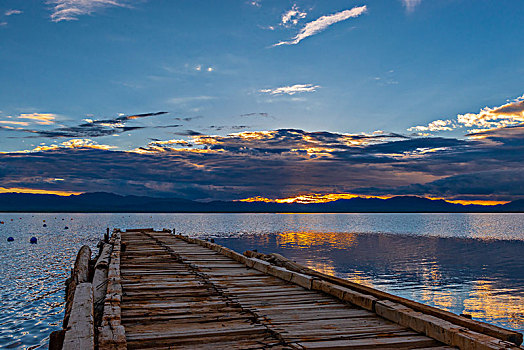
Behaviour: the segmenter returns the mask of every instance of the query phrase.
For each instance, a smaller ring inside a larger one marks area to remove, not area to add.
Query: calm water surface
[[[469,313],[476,319],[524,332],[524,214],[18,214],[0,213],[0,262],[0,287],[2,298],[0,305],[0,348],[46,349],[49,333],[61,327],[64,303],[64,283],[80,245],[89,244],[93,249],[107,227],[130,228],[135,227],[176,228],[177,232],[200,237],[214,237],[218,243],[240,251],[256,249],[261,252],[276,252],[317,270],[354,281],[457,313]],[[38,245],[28,243],[31,236],[39,237]],[[6,242],[9,236],[14,236],[15,242]]]

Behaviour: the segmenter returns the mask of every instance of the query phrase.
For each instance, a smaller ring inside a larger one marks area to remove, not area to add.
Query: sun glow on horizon
[[[252,197],[244,199],[238,201],[245,202],[255,202],[278,203],[296,203],[301,204],[324,203],[336,201],[342,199],[365,198],[372,198],[387,199],[393,196],[382,196],[360,195],[347,193],[335,194],[323,194],[311,193],[313,194],[308,194],[285,198],[273,199],[268,198],[260,196]]]
[[[61,196],[66,196],[83,194],[85,192],[71,191],[49,190],[36,189],[24,188],[8,188],[0,187],[0,193],[16,193],[39,194],[51,194]]]
[[[260,202],[271,203],[290,204],[294,203],[299,204],[310,204],[331,202],[343,199],[363,198],[364,199],[389,199],[396,196],[358,195],[360,194],[341,193],[323,194],[313,193],[309,194],[299,195],[292,197],[272,199],[261,196],[252,197],[239,200],[241,202]],[[449,203],[465,205],[476,205],[491,206],[509,203],[510,201],[479,200],[469,200],[451,199],[428,197],[420,197],[432,200],[443,200]]]

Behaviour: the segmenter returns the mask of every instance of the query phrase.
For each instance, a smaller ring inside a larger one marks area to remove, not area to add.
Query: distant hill
[[[445,212],[524,212],[524,200],[517,200],[504,205],[490,206],[452,204],[442,200],[430,200],[425,198],[413,196],[399,196],[388,199],[370,199],[360,198],[346,199],[325,203],[304,204],[290,203],[241,202],[227,201],[200,202],[176,198],[160,198],[137,196],[122,196],[110,193],[99,192],[65,196],[41,194],[0,193],[0,212],[145,212],[149,213],[158,212],[201,212],[205,213],[214,212],[265,212],[340,213],[349,213],[412,212],[416,213]]]

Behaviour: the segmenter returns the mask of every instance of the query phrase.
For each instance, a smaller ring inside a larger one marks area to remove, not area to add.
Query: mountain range
[[[309,204],[224,201],[201,202],[177,198],[162,198],[139,196],[123,196],[111,193],[97,192],[66,196],[46,194],[0,193],[0,212],[97,212],[170,213],[199,212],[203,213],[218,212],[246,213],[253,212],[278,213],[367,213],[394,212],[404,213],[473,212],[477,213],[524,212],[524,200],[516,200],[506,204],[491,206],[454,204],[441,200],[431,200],[426,198],[414,196],[398,196],[387,199],[365,198],[342,199],[325,203],[313,203]]]

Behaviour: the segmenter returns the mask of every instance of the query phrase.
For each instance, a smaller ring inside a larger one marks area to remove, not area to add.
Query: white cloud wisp
[[[296,85],[289,86],[285,86],[272,89],[263,89],[259,90],[259,92],[266,93],[272,95],[284,95],[282,94],[293,95],[298,93],[309,92],[314,92],[320,87],[319,85],[307,84],[294,84]]]
[[[346,10],[330,15],[323,16],[313,21],[306,23],[306,24],[295,37],[288,41],[282,41],[273,45],[273,47],[277,46],[286,45],[295,45],[306,38],[322,32],[330,26],[334,24],[348,19],[357,17],[361,15],[367,11],[367,6],[366,5],[358,7],[355,7],[350,10]]]
[[[123,7],[127,6],[124,0],[48,0],[46,3],[52,5],[51,21],[55,22],[77,20],[79,16],[89,14],[101,9],[108,7]]]
[[[294,4],[290,10],[285,12],[282,16],[281,19],[281,25],[287,26],[291,24],[296,25],[297,25],[299,21],[307,16],[307,13],[300,10],[296,4]]]
[[[413,12],[416,6],[420,4],[422,0],[402,0],[403,4],[407,11],[408,12]]]

